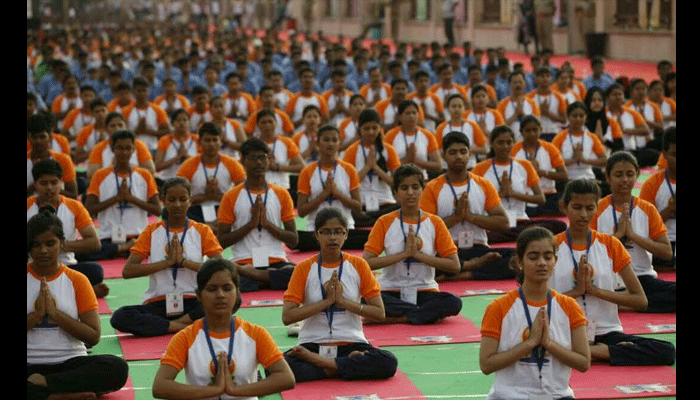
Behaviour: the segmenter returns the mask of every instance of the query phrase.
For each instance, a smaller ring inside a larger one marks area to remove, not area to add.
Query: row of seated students
[[[392,187],[400,209],[379,217],[360,258],[341,252],[349,232],[348,215],[337,207],[325,207],[316,214],[314,235],[320,252],[292,268],[281,266],[289,272],[282,314],[284,324],[304,321],[299,334],[299,344],[281,356],[266,332],[230,316],[240,306],[238,272],[247,277],[243,259],[228,265],[220,262],[222,247],[210,227],[187,218],[192,186],[183,178],[170,178],[163,186],[164,219],[148,225],[139,236],[123,269],[124,279],[149,275],[149,286],[142,305],[120,307],[113,315],[110,323],[119,330],[149,337],[178,331],[169,344],[154,383],[154,393],[163,396],[178,388],[169,387],[180,369],[188,370],[188,385],[201,386],[213,380],[212,390],[235,391],[222,383],[217,373],[206,369],[208,353],[195,339],[203,329],[212,348],[209,327],[230,329],[229,337],[218,336],[216,346],[222,350],[237,330],[266,349],[254,359],[268,369],[266,386],[283,374],[287,377],[281,391],[298,382],[335,377],[346,379],[387,379],[395,374],[398,360],[388,351],[369,346],[361,328],[362,323],[397,323],[430,324],[460,312],[461,300],[452,294],[439,292],[435,273],[456,274],[460,269],[460,253],[444,218],[420,209],[425,183],[422,170],[408,163],[394,171]],[[560,204],[571,225],[555,237],[544,227],[526,229],[518,237],[513,273],[519,270],[520,296],[527,313],[537,314],[528,339],[511,340],[526,322],[503,318],[517,300],[517,289],[491,302],[484,315],[480,361],[483,373],[497,372],[491,395],[520,394],[522,390],[570,394],[568,367],[586,371],[592,359],[618,365],[669,365],[675,362],[675,347],[668,342],[624,334],[617,315],[618,305],[641,311],[658,311],[659,300],[675,302],[675,284],[657,280],[649,263],[640,262],[637,254],[647,249],[668,259],[672,250],[659,214],[651,203],[632,197],[628,182],[636,180],[639,171],[635,157],[625,151],[611,155],[605,171],[614,193],[601,200],[599,187],[592,179],[577,179],[567,183]],[[275,203],[292,202],[287,192],[265,182],[264,173],[269,148],[261,140],[251,139],[240,148],[249,176],[231,192],[246,190],[250,219],[231,233],[261,239],[262,231],[294,241],[294,229],[281,232],[277,211],[262,207],[270,198]],[[52,218],[59,226],[61,247],[53,243],[52,259],[33,242],[58,243],[53,229],[47,235],[30,235],[29,254],[37,259],[28,263],[28,273],[52,276],[45,264],[58,265],[62,273],[69,275],[59,258],[64,245],[63,223],[59,218],[67,209],[59,198],[46,201],[27,223],[35,227],[38,218]],[[541,380],[544,354],[535,351],[526,368],[504,360],[507,351],[522,354],[523,347],[548,349],[552,372],[544,374],[549,384],[526,390],[516,382],[537,377],[532,367],[538,365]],[[464,166],[469,156],[467,140],[456,132],[445,136],[445,149]],[[216,293],[223,284],[231,297],[226,303],[203,296],[203,290]],[[43,370],[35,365],[27,387],[39,391]],[[57,189],[61,171],[57,163],[43,160],[36,167],[53,164],[59,170],[48,173]],[[246,368],[236,373],[238,384],[252,383]],[[228,353],[211,359],[231,364],[232,348]],[[445,176],[448,184],[459,175],[451,168]],[[468,185],[479,178],[462,169]],[[469,207],[464,208],[466,219],[477,222]],[[224,270],[227,279],[215,280],[214,272]],[[501,339],[507,343],[502,356],[497,355]],[[93,365],[83,361],[71,374]],[[570,328],[570,336],[549,326]],[[95,386],[105,391],[115,390],[105,384]],[[110,371],[122,368],[114,360]],[[471,199],[471,190],[459,202]],[[33,321],[39,310],[27,314]],[[383,269],[378,278],[370,271]],[[239,353],[236,361],[250,357]],[[542,299],[548,299],[545,315]],[[218,320],[228,314],[224,326]],[[616,289],[621,280],[625,290]],[[502,211],[495,217],[505,220]],[[645,224],[648,232],[640,234]]]

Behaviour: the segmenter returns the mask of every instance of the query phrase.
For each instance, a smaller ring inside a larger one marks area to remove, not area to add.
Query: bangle
[[[360,303],[360,307],[357,313],[359,314],[359,312],[360,314],[363,308],[364,304]]]

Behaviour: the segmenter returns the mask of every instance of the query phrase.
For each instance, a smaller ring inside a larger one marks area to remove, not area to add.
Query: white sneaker
[[[303,324],[303,321],[298,321],[300,322],[293,323],[288,326],[288,336],[291,337],[297,337]]]

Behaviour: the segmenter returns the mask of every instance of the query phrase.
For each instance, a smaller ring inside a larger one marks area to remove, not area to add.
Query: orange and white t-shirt
[[[641,106],[636,105],[630,100],[623,105],[639,113],[644,117],[645,121],[654,122],[659,124],[663,124],[663,115],[660,106],[654,102],[647,99],[646,98]],[[650,138],[653,139],[653,128],[649,127],[650,133]]]
[[[79,231],[84,228],[93,224],[93,220],[84,205],[79,201],[59,195],[59,202],[56,210],[56,214],[62,222],[65,240],[72,241],[77,240],[79,235]],[[37,196],[32,196],[27,199],[27,221],[32,217],[38,213],[40,207]],[[68,265],[73,265],[77,263],[73,252],[62,251],[59,257],[59,262]]]
[[[147,107],[144,109],[137,108],[135,104],[129,106],[123,109],[123,114],[127,122],[128,129],[135,130],[139,124],[139,121],[143,118],[148,129],[157,130],[164,124],[168,123],[168,117],[166,112],[159,106],[154,103],[149,103]],[[149,149],[150,150],[156,150],[158,143],[158,138],[150,135],[137,135],[136,138],[144,142]]]
[[[311,135],[306,133],[308,132],[304,129],[294,134],[292,138],[293,143],[297,146],[300,154],[302,154],[310,148],[311,142],[317,140],[316,134]],[[303,160],[307,163],[314,161],[319,157],[316,153],[315,157],[312,153],[309,158]]]
[[[514,158],[526,159],[527,161],[533,160],[537,161],[540,167],[540,170],[549,171],[565,165],[564,160],[558,148],[551,143],[544,140],[538,140],[538,145],[533,155],[528,154],[523,145],[522,141],[516,143],[513,147],[510,155]],[[540,186],[544,194],[556,193],[555,181],[545,177],[540,177]]]
[[[218,220],[220,224],[230,224],[233,232],[251,221],[251,209],[259,195],[262,199],[265,206],[266,219],[277,226],[282,226],[286,222],[294,220],[296,216],[293,202],[288,191],[281,187],[269,183],[265,191],[254,191],[247,188],[245,183],[241,183],[229,190],[221,200],[218,212]],[[265,229],[255,229],[231,246],[231,260],[241,264],[248,264],[252,262],[254,249],[264,248],[268,255],[269,264],[287,260],[282,242]]]
[[[357,92],[362,95],[368,104],[374,101],[374,97],[378,95],[379,101],[388,98],[390,98],[392,93],[391,86],[386,83],[382,83],[378,89],[373,88],[369,83],[361,87]]]
[[[392,126],[398,122],[399,114],[398,105],[393,104],[391,98],[387,98],[379,101],[373,106],[379,115],[383,125]],[[419,104],[418,109],[418,121],[419,123],[423,122],[424,118],[424,113],[421,106]]]
[[[348,89],[344,89],[343,93],[339,95],[334,92],[333,89],[329,89],[322,94],[322,96],[326,102],[329,112],[336,107],[338,103],[342,103],[348,110],[350,107],[350,98],[354,93]],[[349,116],[342,112],[337,114],[328,122],[332,125],[338,127],[343,120]]]
[[[176,157],[179,151],[183,146],[186,150],[186,153],[188,157],[196,156],[199,152],[198,135],[194,134],[188,133],[184,140],[180,140],[173,134],[169,134],[161,137],[158,142],[157,150],[163,152],[164,156],[163,160],[166,161]],[[176,176],[178,170],[181,164],[177,163],[164,170],[159,171],[160,177],[165,180]]]
[[[83,107],[82,99],[78,96],[72,99],[67,97],[65,93],[61,93],[54,99],[51,105],[51,112],[54,114],[62,114],[72,109],[79,109]],[[58,124],[62,126],[63,122],[61,119]]]
[[[655,205],[659,213],[668,207],[668,202],[671,197],[675,197],[676,189],[676,180],[666,176],[666,171],[662,170],[649,177],[643,184],[640,191],[639,198]],[[671,242],[676,241],[676,218],[674,216],[664,221],[667,229],[667,236]]]
[[[276,122],[275,129],[275,134],[282,136],[286,136],[291,137],[294,132],[294,125],[292,121],[285,111],[276,108],[274,109]],[[247,120],[245,124],[244,129],[248,137],[260,137],[260,131],[257,125],[257,113],[253,113]]]
[[[478,84],[481,85],[485,87],[486,89],[489,101],[497,102],[497,94],[495,88],[491,85],[487,83],[483,82],[482,82]],[[473,86],[470,84],[466,84],[465,83],[464,88],[467,93],[467,99],[471,100]]]
[[[405,238],[411,226],[418,239],[420,251],[425,254],[437,254],[444,258],[457,253],[457,248],[451,236],[450,232],[441,218],[434,214],[423,212],[419,221],[413,220],[402,220],[400,216],[400,209],[382,216],[377,220],[370,233],[364,250],[380,256],[384,251],[387,256],[403,252],[405,248]],[[417,261],[409,263],[403,261],[382,269],[382,273],[378,278],[382,290],[395,291],[404,288],[413,288],[419,291],[438,291],[438,285],[435,279],[435,268],[426,265]]]
[[[270,150],[270,155],[274,157],[275,161],[280,165],[288,165],[292,159],[301,154],[298,146],[291,138],[284,136],[277,136],[274,142],[270,143],[266,142]],[[289,189],[290,187],[289,172],[279,171],[272,171],[268,170],[265,175],[267,182],[272,183],[285,189]]]
[[[49,158],[53,159],[61,165],[63,171],[62,182],[64,183],[74,181],[76,180],[76,174],[75,167],[69,155],[51,150],[49,150]],[[27,151],[27,187],[31,186],[34,182],[32,173],[32,169],[35,164],[31,158],[31,151]]]
[[[388,204],[394,204],[395,200],[393,196],[391,187],[372,172],[372,174],[368,173],[361,182],[360,191],[362,203],[367,206],[369,197],[374,195],[379,205]],[[361,140],[358,140],[347,148],[343,156],[343,160],[353,165],[357,171],[361,171],[365,166],[367,158],[370,153],[370,148],[366,147],[362,144]],[[400,160],[396,151],[390,144],[383,144],[382,154],[385,160],[389,175],[391,175],[401,164]],[[374,156],[379,159],[379,153]]]
[[[236,317],[231,318],[235,318],[233,347],[229,369],[236,385],[244,385],[258,382],[258,365],[268,368],[284,357],[269,333],[264,327],[249,322]],[[209,347],[203,327],[203,319],[198,319],[189,326],[174,335],[170,341],[160,362],[161,365],[170,365],[179,371],[185,369],[185,380],[189,385],[207,387],[215,378],[215,370]],[[210,332],[211,343],[215,354],[222,352],[228,353],[230,337],[230,332],[222,333]],[[216,399],[234,399],[224,394]],[[257,397],[249,397],[245,399],[257,399]]]
[[[534,398],[540,394],[555,398],[570,397],[574,394],[569,384],[571,368],[546,351],[541,374],[538,368],[536,359],[531,356],[522,358],[506,367],[495,372],[494,382],[486,399],[525,398]],[[529,326],[525,311],[525,307],[516,288],[490,302],[484,313],[481,326],[481,334],[499,341],[499,351],[506,351],[522,343],[529,335]],[[551,306],[549,306],[549,338],[568,350],[572,348],[571,331],[585,325],[587,321],[582,309],[573,298],[551,290]],[[533,319],[541,307],[548,307],[548,300],[541,303],[526,301],[529,314]]]
[[[314,92],[307,97],[300,92],[293,94],[286,106],[285,111],[290,117],[294,123],[302,120],[304,108],[309,105],[314,105],[318,107],[320,111],[322,119],[328,116],[328,106],[324,98],[319,94]]]
[[[485,123],[486,132],[484,132],[484,136],[488,136],[491,131],[498,125],[505,125],[505,121],[503,117],[500,112],[496,109],[490,108],[487,107],[483,112],[478,112],[472,108],[473,109],[468,110],[467,119],[474,122],[478,124]]]
[[[424,114],[439,117],[445,111],[443,103],[439,96],[434,93],[428,92],[425,98],[419,97],[418,93],[414,91],[406,96],[407,99],[415,101]],[[425,128],[432,132],[436,129],[437,125],[435,121],[425,118],[423,121]]]
[[[222,97],[225,101],[225,115],[229,116],[234,108],[237,110],[236,117],[241,119],[246,120],[256,113],[257,109],[257,105],[254,97],[247,93],[243,92],[239,92],[238,96],[234,99],[229,93],[225,93]]]
[[[132,98],[129,102],[129,103],[125,105],[121,105],[119,102],[119,99],[116,98],[107,103],[107,108],[109,112],[118,112],[124,114],[123,111],[126,108],[132,106],[135,102],[136,100]]]
[[[488,141],[481,127],[474,121],[466,119],[459,125],[454,125],[448,120],[440,124],[435,131],[435,136],[439,150],[442,149],[443,137],[447,134],[453,131],[457,131],[466,136],[469,141],[470,148],[473,146],[487,146]],[[467,168],[470,169],[477,163],[476,155],[472,151],[468,163]],[[447,167],[445,160],[441,158],[443,169]]]
[[[108,139],[109,135],[105,128],[101,130],[96,130],[93,123],[82,128],[78,133],[76,139],[76,146],[82,148],[89,154],[98,142]]]
[[[51,133],[51,142],[49,146],[50,150],[70,156],[71,154],[71,148],[70,143],[67,137],[61,134],[57,133]],[[28,152],[32,150],[31,142],[27,139],[27,150]]]
[[[360,134],[359,130],[358,121],[353,120],[352,117],[348,117],[341,121],[338,127],[339,132],[341,141],[341,146],[345,146],[360,139]]]
[[[634,129],[646,123],[644,116],[635,110],[623,106],[620,115],[613,114],[606,106],[606,115],[616,120],[618,123],[623,133],[622,137],[625,150],[634,150],[642,148],[646,146],[646,142],[649,140],[649,135],[644,136],[638,135],[629,135],[624,133],[624,130]]]
[[[497,108],[504,120],[510,119],[515,113],[518,103],[509,96],[499,102]],[[534,99],[525,96],[521,102],[524,115],[534,115],[538,117],[541,115],[539,107],[537,103]],[[515,142],[522,140],[522,136],[520,132],[520,123],[518,119],[515,119],[510,126],[515,136]]]
[[[91,180],[86,193],[97,197],[101,203],[116,196],[123,181],[125,179],[132,194],[143,201],[147,201],[159,192],[154,178],[148,170],[133,166],[129,174],[116,174],[114,167],[108,167],[97,170]],[[100,239],[112,238],[112,230],[121,225],[126,236],[135,236],[140,234],[147,225],[148,212],[140,208],[130,204],[121,205],[118,203],[99,212],[97,218],[100,223],[99,235]]]
[[[631,256],[619,240],[611,235],[606,234],[591,230],[591,246],[587,249],[587,244],[570,246],[566,238],[566,231],[555,235],[555,240],[558,246],[556,266],[547,286],[562,294],[573,290],[576,285],[576,270],[574,262],[578,263],[582,255],[586,254],[588,264],[593,270],[592,282],[597,288],[614,292],[619,272],[631,262]],[[623,332],[618,313],[618,305],[594,296],[585,296],[585,303],[583,296],[578,296],[575,301],[583,308],[587,320],[595,323],[596,328],[595,335],[602,335],[612,332]]]
[[[240,130],[243,130],[241,122],[236,119],[230,118],[224,118],[223,126],[217,124],[221,130],[222,134],[222,138],[232,142],[239,142],[236,132]],[[228,146],[223,146],[221,150],[224,154],[228,155],[235,158],[239,158],[239,152]],[[208,122],[214,123],[213,120]]]
[[[669,97],[664,96],[662,99],[661,104],[657,104],[662,114],[663,118],[676,114],[676,101]],[[663,128],[665,129],[672,126],[676,126],[676,121],[673,120],[663,121]]]
[[[317,303],[323,299],[321,285],[330,279],[335,270],[343,287],[343,296],[350,300],[358,302],[362,299],[371,299],[381,295],[381,289],[367,262],[361,257],[343,253],[341,262],[332,264],[322,261],[319,268],[319,256],[315,255],[302,261],[295,267],[284,295],[284,300],[293,302],[301,305]],[[332,324],[329,328],[329,320],[326,313],[322,311],[305,319],[299,334],[299,343],[335,343],[339,342],[368,343],[362,328],[362,321],[360,316],[347,310],[342,309],[334,311]]]
[[[325,168],[321,167],[318,161],[313,162],[305,167],[300,173],[298,180],[298,193],[306,195],[311,199],[318,197],[323,190],[329,174],[332,175],[337,189],[347,197],[351,197],[351,191],[361,188],[360,181],[355,167],[351,164],[338,159],[333,168]],[[328,196],[321,204],[318,208],[310,212],[307,216],[307,224],[306,231],[311,232],[315,231],[314,219],[318,211],[324,208],[333,207],[337,208],[345,215],[348,220],[348,229],[354,229],[354,221],[351,210],[337,199]]]
[[[491,182],[497,190],[500,190],[500,180],[505,171],[511,182],[511,190],[521,193],[526,193],[535,185],[539,185],[539,177],[536,171],[530,162],[524,159],[511,158],[511,161],[503,164],[495,162],[494,158],[490,158],[475,165],[471,172],[476,175],[482,176]],[[523,201],[512,198],[501,199],[504,208],[508,214],[512,214],[517,220],[525,220],[529,219],[526,210],[527,203]]]
[[[40,324],[27,331],[27,365],[48,364],[57,364],[78,356],[87,356],[87,351],[84,343],[66,331],[46,316]],[[59,272],[55,275],[46,279],[51,293],[55,299],[58,310],[78,321],[80,314],[97,309],[98,305],[93,288],[86,276],[61,264]],[[41,288],[41,277],[35,273],[30,264],[27,262],[27,315],[35,311],[35,303]]]
[[[68,113],[63,121],[63,129],[68,130],[71,136],[75,137],[80,130],[84,127],[88,125],[93,124],[95,120],[91,114],[84,112],[85,110],[82,108],[75,108]]]
[[[424,161],[428,161],[428,154],[435,151],[440,151],[436,140],[434,134],[424,128],[418,127],[416,133],[412,134],[406,134],[399,125],[388,131],[384,138],[384,142],[393,146],[397,152],[400,159],[406,157],[408,149],[411,144],[415,144],[416,150],[416,158]],[[428,176],[425,170],[424,175]]]
[[[537,88],[526,95],[528,97],[533,99],[538,105],[541,113],[545,100],[548,104],[548,109],[551,114],[558,115],[566,115],[567,102],[565,98],[557,91],[550,90],[548,94],[544,95],[538,93]],[[547,116],[541,115],[540,118],[543,133],[558,133],[567,124],[554,121]]]
[[[653,241],[666,234],[667,230],[662,218],[654,204],[633,196],[630,219],[633,231],[642,237],[647,238]],[[616,229],[616,221],[619,221],[623,212],[612,205],[612,195],[609,195],[599,201],[597,212],[591,224],[591,228],[603,233],[613,234]],[[631,241],[626,247],[632,258],[632,266],[636,276],[649,275],[655,278],[659,276],[652,266],[652,254],[634,242]]]
[[[445,218],[455,214],[456,205],[460,196],[466,192],[469,203],[470,213],[477,215],[487,216],[489,211],[501,204],[501,200],[497,191],[493,184],[486,179],[473,173],[468,172],[468,180],[461,182],[448,182],[444,173],[428,182],[420,198],[419,206],[421,210]],[[474,244],[488,245],[488,238],[486,230],[474,224],[465,221],[450,227],[449,231],[454,242],[458,242],[461,232],[467,231],[472,232]]]
[[[196,106],[197,105],[192,105],[188,111],[190,116],[190,131],[197,132],[200,124],[206,122],[211,122],[213,118],[209,109],[208,103],[204,111],[199,111]]]
[[[245,180],[246,174],[242,165],[232,157],[223,154],[219,154],[219,158],[217,163],[213,165],[203,164],[201,154],[197,154],[185,160],[178,169],[175,175],[183,177],[190,182],[192,190],[192,195],[200,195],[205,193],[208,179],[216,178],[218,182],[218,187],[221,192],[225,193],[230,189],[238,182]],[[203,206],[215,206],[220,204],[212,199],[199,203]]]
[[[437,83],[430,87],[429,92],[436,94],[442,101],[444,105],[448,97],[453,94],[460,94],[465,100],[469,99],[467,91],[461,86],[455,83],[451,83],[450,87],[444,87],[441,83]],[[450,118],[446,109],[443,111],[445,120]]]
[[[183,94],[176,93],[172,101],[172,106],[169,106],[169,102],[165,94],[160,95],[153,100],[153,102],[167,112],[170,109],[174,111],[181,108],[185,110],[189,110],[191,106],[189,101]]]
[[[572,159],[574,154],[574,146],[581,144],[582,148],[583,159],[592,160],[597,159],[600,155],[605,153],[605,148],[599,138],[594,134],[588,131],[584,126],[584,132],[581,134],[570,134],[568,129],[563,130],[553,138],[551,143],[558,148],[564,160]],[[596,179],[591,164],[583,164],[575,163],[567,166],[567,172],[569,180],[581,178]]]
[[[205,256],[210,257],[223,251],[211,228],[205,224],[188,219],[186,228],[170,228],[166,233],[166,221],[162,220],[151,224],[144,228],[129,252],[142,257],[148,264],[167,260],[169,240],[177,234],[183,249],[183,257],[188,260],[200,263],[205,261]],[[174,279],[173,268],[168,268],[149,275],[149,286],[143,296],[144,303],[151,302],[164,299],[166,294],[176,292],[182,292],[185,298],[196,297],[195,292],[197,288],[197,272],[187,268],[177,268],[177,275]]]
[[[111,148],[111,139],[105,139],[94,146],[89,156],[88,163],[91,164],[99,165],[103,168],[107,168],[113,164],[114,154]],[[144,143],[139,140],[135,140],[134,143],[135,150],[130,159],[130,165],[134,166],[138,166],[152,159],[152,154]]]

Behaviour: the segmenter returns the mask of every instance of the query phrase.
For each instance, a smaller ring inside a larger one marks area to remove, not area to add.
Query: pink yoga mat
[[[107,279],[122,278],[122,271],[127,259],[125,258],[114,258],[116,259],[104,260],[100,260],[99,263],[103,268],[104,274],[104,278]]]
[[[422,394],[408,378],[405,374],[398,370],[393,378],[385,380],[344,381],[339,379],[331,379],[309,382],[297,383],[295,388],[281,393],[283,400],[334,400],[344,397],[355,400],[378,398],[383,399],[407,399],[416,400],[425,398]],[[369,397],[374,394],[377,397]]]
[[[676,396],[676,370],[667,366],[632,366],[628,367],[618,366],[612,366],[605,364],[593,363],[590,369],[584,373],[573,370],[570,381],[571,386],[577,399],[614,399]]]
[[[242,308],[255,307],[278,306],[283,304],[283,299],[284,291],[280,290],[262,290],[258,291],[241,293],[242,299]]]
[[[676,282],[676,273],[675,271],[673,272],[659,272],[658,275],[658,279],[666,281],[675,282]]]
[[[454,316],[448,317],[437,323],[429,325],[389,324],[367,324],[363,326],[364,333],[368,341],[375,347],[388,346],[413,345],[421,345],[441,343],[456,343],[479,342],[481,338],[479,328],[472,322],[461,314]]]
[[[124,387],[118,391],[107,394],[101,396],[100,399],[105,400],[134,400],[135,398],[134,389],[133,384],[130,377],[129,377]]]
[[[459,297],[476,295],[493,294],[502,294],[514,289],[518,289],[518,285],[513,278],[506,280],[488,280],[482,281],[478,280],[460,281],[448,281],[439,283],[439,288],[441,292],[447,292]]]
[[[624,332],[628,334],[632,334],[671,333],[676,332],[676,313],[641,313],[630,311],[619,312],[619,316]]]
[[[108,304],[104,298],[99,298],[98,301],[98,314],[111,314],[112,312]]]
[[[152,337],[140,337],[117,331],[118,339],[122,349],[123,356],[126,361],[158,360],[162,357],[169,342],[175,334],[169,334],[164,336]]]

